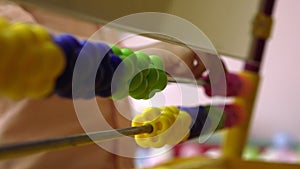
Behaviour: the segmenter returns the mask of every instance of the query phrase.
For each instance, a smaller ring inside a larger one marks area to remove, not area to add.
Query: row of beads
[[[125,70],[120,82],[120,87],[119,89],[113,97],[118,99],[124,97],[126,93],[124,92],[124,88],[128,89],[130,96],[136,99],[148,99],[152,97],[155,93],[161,91],[166,87],[167,83],[167,77],[164,71],[164,65],[162,61],[158,56],[152,55],[148,56],[147,54],[138,51],[134,52],[128,48],[124,48],[120,49],[115,46],[111,46],[112,50],[115,54],[119,55],[123,62],[123,66]]]
[[[132,121],[132,127],[139,126],[150,125],[153,127],[153,131],[150,133],[135,135],[135,140],[138,145],[142,147],[150,147],[159,148],[165,145],[174,145],[186,140],[188,138],[190,129],[189,128],[192,121],[191,117],[188,113],[184,111],[180,111],[177,107],[173,106],[165,107],[157,108],[153,107],[145,109],[142,114],[137,115]]]
[[[111,97],[116,100],[121,99],[129,95],[136,99],[147,99],[152,97],[155,93],[155,92],[163,90],[167,84],[167,78],[164,69],[163,63],[158,56],[149,56],[142,52],[134,52],[126,48],[120,49],[114,45],[110,47],[104,43],[98,42],[79,41],[71,35],[65,34],[54,36],[54,40],[63,50],[67,61],[67,65],[64,73],[58,78],[55,92],[62,97],[85,98],[90,98],[96,95],[103,97]],[[95,76],[95,95],[93,92],[94,90],[94,82]],[[77,70],[75,67],[77,64]]]
[[[31,25],[23,23],[19,23],[9,24],[5,19],[0,19],[0,86],[0,92],[2,96],[14,99],[20,99],[25,97],[34,98],[42,98],[52,93],[56,79],[62,72],[65,65],[65,62],[63,54],[59,47],[53,42],[50,35],[43,27],[36,25]]]
[[[211,132],[217,131],[225,128],[229,128],[235,126],[240,125],[246,118],[247,113],[246,112],[243,105],[239,103],[233,103],[235,104],[231,104],[225,105],[224,110],[220,108],[217,106],[208,106],[186,107],[180,107],[179,106],[180,110],[188,112],[192,117],[193,121],[193,125],[190,130],[190,134],[189,139],[195,138],[200,136],[200,134],[207,134]],[[216,123],[218,124],[214,125],[212,125]]]
[[[233,104],[225,105],[224,110],[221,109],[216,106],[208,106],[186,107],[180,107],[170,106],[158,108],[154,107],[146,108],[142,113],[135,116],[132,121],[132,127],[150,125],[153,127],[153,131],[150,133],[146,133],[135,135],[135,140],[138,145],[142,147],[146,147],[159,148],[165,145],[174,145],[186,140],[198,137],[202,134],[210,134],[208,133],[231,127],[239,125],[244,121],[246,117],[246,113],[243,107],[240,103],[235,103]],[[213,123],[218,123],[214,126]]]
[[[54,37],[55,43],[59,45],[63,49],[67,62],[65,70],[61,76],[57,80],[55,91],[59,96],[70,98],[91,98],[95,96],[107,97],[111,96],[111,81],[114,73],[116,69],[122,60],[117,56],[112,53],[108,45],[98,42],[90,42],[85,40],[79,41],[74,37],[68,34],[62,34]]]
[[[115,46],[111,47],[103,43],[97,42],[90,42],[85,40],[79,41],[73,35],[64,34],[52,36],[41,26],[22,23],[10,24],[5,20],[0,20],[0,47],[1,51],[0,66],[0,93],[4,96],[15,99],[21,99],[25,97],[36,98],[40,98],[55,93],[62,97],[73,98],[91,98],[95,96],[108,97],[115,99],[121,99],[129,95],[137,99],[147,99],[152,97],[156,92],[164,89],[167,84],[167,78],[164,69],[163,62],[156,56],[149,56],[142,52],[134,52],[126,48],[120,49]],[[122,73],[116,74],[117,69]]]

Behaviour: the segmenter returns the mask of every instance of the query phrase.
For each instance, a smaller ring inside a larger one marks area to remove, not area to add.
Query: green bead
[[[128,96],[129,94],[129,89],[128,82],[122,78],[118,83],[117,88],[113,92],[111,96],[112,99],[115,100],[119,100],[124,98]]]
[[[141,85],[137,86],[139,87],[133,91],[129,91],[130,96],[136,99],[142,99],[146,97],[147,97],[148,81],[145,79],[144,79]]]
[[[151,89],[151,92],[148,92],[148,97],[144,99],[149,99],[153,97],[156,93],[157,92],[153,92]]]
[[[211,122],[219,122],[216,125],[218,126],[212,125],[215,123],[213,123],[209,126],[207,126],[206,131],[203,131],[204,133],[209,132],[213,132],[211,131],[215,130],[213,127],[217,127],[216,129],[220,129],[224,128],[225,119],[226,117],[225,118],[225,113],[222,112],[224,111],[219,108],[214,106],[205,106],[205,109],[208,114],[207,117],[208,120],[209,118]]]
[[[122,53],[120,49],[121,48],[116,47],[118,46],[112,45],[110,46],[114,54],[118,55],[118,56],[122,55]]]
[[[126,59],[122,61],[124,62],[123,63],[125,66],[124,79],[128,80],[131,79],[132,79],[132,78],[136,71],[135,67],[135,63],[130,59]]]
[[[163,70],[165,69],[163,61],[160,59],[161,58],[155,55],[150,55],[149,57],[151,61],[151,62],[154,67],[155,68]]]
[[[124,60],[128,57],[125,55],[119,55],[119,57],[123,60]]]
[[[159,80],[159,71],[157,69],[153,68],[151,68],[150,70],[149,68],[149,73],[147,77],[148,83],[149,83],[149,87],[152,87],[156,85],[157,82],[158,84]]]
[[[150,69],[145,69],[140,72],[142,72],[144,77],[147,77],[149,75],[150,71]]]
[[[130,59],[135,65],[136,67],[137,61],[137,56],[134,54],[130,54],[132,55],[127,56],[127,59]]]
[[[131,49],[125,48],[123,48],[121,49],[122,55],[129,56],[133,54],[134,53]]]
[[[150,86],[147,90],[147,96],[143,99],[149,99],[153,97],[156,93],[156,92],[160,92],[161,90],[156,89],[152,89]]]
[[[136,51],[138,52],[135,52],[136,57],[137,55],[137,67],[142,70],[147,69],[148,69],[151,62],[151,61],[148,55],[142,52]]]
[[[156,82],[156,84],[153,88],[153,89],[157,89],[162,91],[167,85],[168,82],[167,77],[164,71],[160,70],[158,70],[159,72],[159,80],[157,84]]]
[[[133,91],[137,89],[141,84],[142,86],[142,84],[144,80],[144,78],[143,73],[139,72],[141,73],[136,74],[130,82],[129,89],[129,91]]]

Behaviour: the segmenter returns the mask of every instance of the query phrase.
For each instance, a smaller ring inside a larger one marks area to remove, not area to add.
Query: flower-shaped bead
[[[150,147],[159,148],[165,145],[174,145],[178,143],[187,139],[189,134],[189,128],[191,124],[192,120],[188,113],[181,111],[176,107],[172,106],[168,107],[156,108],[153,107],[145,109],[142,114],[137,115],[132,122],[132,126],[139,126],[150,125],[154,128],[151,133],[147,133],[135,135],[135,139],[137,144],[142,147]]]

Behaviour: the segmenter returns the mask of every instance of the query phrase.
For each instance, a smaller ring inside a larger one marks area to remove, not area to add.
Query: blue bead
[[[108,88],[103,90],[97,91],[96,90],[96,95],[100,96],[101,97],[107,97],[111,96],[111,88]]]
[[[122,60],[122,59],[117,56],[118,55],[112,54],[110,59],[112,67],[116,70],[119,65],[121,64]]]
[[[73,73],[76,62],[78,58],[81,61],[75,66],[80,66],[79,69],[84,68],[84,73],[75,76],[76,84],[77,89],[73,89],[76,91],[73,97],[78,98],[92,98],[95,94],[102,97],[107,97],[111,96],[111,85],[112,77],[115,71],[122,61],[119,57],[113,54],[112,50],[107,44],[98,42],[98,43],[86,41],[88,40],[79,41],[71,35],[67,34],[61,34],[63,35],[54,36],[53,38],[55,43],[63,49],[67,62],[66,68],[62,75],[58,78],[56,84],[55,91],[59,96],[71,98],[72,97],[72,87]],[[96,77],[93,77],[93,71],[97,70]],[[89,85],[92,81],[95,85]]]
[[[189,139],[196,138],[194,137],[199,137],[206,121],[207,121],[207,117],[208,113],[205,107],[201,106],[198,106],[194,107],[178,107],[180,110],[185,111],[191,115],[192,119],[192,126],[191,126]]]
[[[55,88],[55,93],[62,97],[72,98],[72,81],[74,66],[78,56],[79,52],[81,49],[81,44],[76,39],[76,38],[68,34],[63,34],[54,37],[54,42],[62,48],[64,52],[67,61],[65,70],[62,74],[57,80]]]

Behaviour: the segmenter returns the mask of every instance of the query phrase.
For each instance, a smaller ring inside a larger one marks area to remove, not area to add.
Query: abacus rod
[[[138,134],[146,133],[150,133],[154,130],[151,125],[144,125],[146,126],[133,127],[120,129],[103,131],[87,133],[68,136],[49,139],[34,141],[15,144],[12,144],[0,146],[0,160],[3,159],[14,158],[27,155],[43,152],[51,151],[61,149],[86,145],[115,139],[120,138],[126,136],[132,136]]]
[[[208,82],[200,79],[194,80],[186,78],[176,77],[172,77],[168,76],[168,78],[167,76],[168,82],[176,83],[191,84],[198,85],[202,86],[208,84]]]

